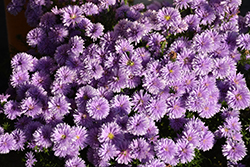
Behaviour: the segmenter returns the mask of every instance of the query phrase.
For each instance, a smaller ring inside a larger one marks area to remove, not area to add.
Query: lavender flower
[[[101,146],[100,150],[99,148],[98,154],[102,160],[107,161],[108,161],[113,158],[117,156],[119,152],[118,151],[116,146],[110,143],[103,143]]]
[[[100,134],[98,138],[98,139],[101,143],[106,142],[112,143],[113,144],[117,144],[123,140],[123,134],[121,133],[121,129],[118,125],[117,123],[113,122],[109,123],[107,123],[102,125]]]
[[[12,135],[14,139],[16,144],[15,145],[15,149],[13,150],[19,150],[23,151],[24,149],[24,145],[26,141],[26,139],[24,131],[19,129],[15,129],[15,130],[11,132],[11,136]]]
[[[27,152],[25,155],[26,159],[26,161],[25,165],[28,167],[32,167],[34,165],[36,165],[34,164],[38,161],[35,159],[35,157],[32,151],[29,151],[31,152]]]
[[[129,147],[131,150],[131,157],[135,159],[139,159],[141,161],[144,159],[148,158],[150,153],[149,154],[150,150],[150,146],[148,142],[145,139],[141,138],[137,138],[139,139],[135,139],[130,143]],[[151,156],[150,159],[152,156],[151,154]]]
[[[154,149],[155,149],[157,157],[163,161],[163,162],[167,163],[172,160],[177,153],[177,147],[173,140],[165,138],[164,140],[163,138],[159,140],[156,145]]]
[[[131,111],[131,104],[129,96],[125,95],[116,95],[111,101],[111,111],[119,114],[120,115],[126,115],[130,113]]]
[[[246,149],[245,145],[243,141],[241,142],[237,142],[229,140],[228,140],[225,142],[227,143],[222,146],[222,154],[229,160],[234,161],[238,161],[243,159],[246,155]]]
[[[63,116],[64,115],[68,113],[69,113],[70,108],[71,110],[70,105],[66,99],[65,96],[61,96],[59,95],[57,96],[51,97],[50,101],[48,103],[48,108],[51,113],[55,113]]]
[[[83,11],[81,10],[79,6],[73,5],[75,6],[68,6],[63,8],[62,11],[62,21],[64,25],[68,27],[72,27],[74,28],[78,22],[79,23],[81,20],[83,15]]]
[[[86,142],[88,134],[87,133],[87,129],[85,127],[81,126],[75,126],[71,129],[73,130],[73,134],[74,138],[72,140],[75,145],[80,147],[80,149],[84,149],[87,145]]]
[[[93,119],[100,120],[106,118],[108,116],[110,108],[109,109],[109,104],[107,100],[105,98],[101,97],[95,97],[91,99],[87,102],[86,109],[86,111],[89,113],[90,117],[95,118]]]
[[[33,133],[34,140],[37,146],[40,146],[45,148],[49,148],[52,144],[52,142],[50,138],[51,137],[52,127],[49,125],[45,125],[40,127]]]
[[[74,157],[70,159],[68,159],[65,163],[65,167],[74,167],[72,166],[79,167],[85,167],[86,165],[85,166],[85,161],[82,159],[78,157]]]
[[[145,135],[149,126],[150,121],[149,118],[145,117],[145,115],[143,114],[137,114],[132,117],[130,117],[127,124],[127,128],[128,132],[129,132],[134,135]]]
[[[85,35],[89,37],[95,41],[103,35],[104,26],[100,23],[95,23],[97,24],[91,24],[87,27]]]
[[[21,105],[16,101],[11,100],[7,102],[6,103],[4,106],[4,113],[7,117],[9,119],[13,120],[19,116],[21,116],[22,112],[19,105]]]
[[[16,142],[12,134],[6,133],[2,135],[0,135],[0,154],[6,154],[10,152],[10,151],[15,149],[16,147]]]
[[[186,141],[187,140],[182,140],[180,139],[179,140],[178,139],[176,144],[177,148],[177,154],[179,158],[181,163],[185,163],[189,162],[193,159],[195,155],[194,153],[194,149],[193,145]]]
[[[181,18],[180,14],[178,10],[170,7],[166,8],[164,7],[158,11],[157,17],[159,21],[160,22],[168,28],[171,26],[173,26],[175,22],[177,22],[181,20]]]

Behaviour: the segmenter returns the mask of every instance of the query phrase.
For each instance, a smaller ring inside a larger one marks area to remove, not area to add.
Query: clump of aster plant
[[[39,154],[49,155],[51,159],[63,159],[66,166],[85,166],[92,165],[100,167],[111,166],[178,166],[194,164],[201,167],[205,162],[200,162],[201,157],[205,155],[212,157],[210,165],[219,165],[214,160],[214,150],[221,149],[223,165],[231,164],[236,165],[247,160],[248,143],[243,123],[248,123],[243,115],[249,112],[250,100],[250,93],[247,82],[249,80],[247,72],[249,68],[249,13],[244,17],[238,15],[238,9],[240,2],[224,0],[174,0],[173,6],[165,2],[152,4],[148,6],[140,4],[130,6],[121,0],[93,1],[85,2],[81,0],[68,1],[64,0],[53,1],[49,0],[40,1],[34,0],[24,1],[12,0],[7,9],[13,14],[17,14],[26,2],[27,7],[25,12],[28,24],[35,27],[27,33],[27,44],[31,49],[26,52],[17,53],[11,61],[12,73],[10,77],[9,88],[1,97],[0,115],[14,124],[9,130],[7,124],[0,130],[0,154],[7,154],[11,151],[22,151],[26,153],[26,166],[40,165],[41,161],[37,159]]]

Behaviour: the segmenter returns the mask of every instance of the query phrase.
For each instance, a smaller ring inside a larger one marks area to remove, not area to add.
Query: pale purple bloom
[[[186,111],[184,101],[180,98],[171,98],[167,100],[167,114],[171,120],[172,119],[181,118],[185,113]]]
[[[204,2],[202,4],[201,2],[199,6],[195,11],[195,12],[199,17],[200,19],[201,17],[201,22],[199,23],[205,25],[210,24],[216,19],[216,15],[214,14],[215,12],[213,9],[208,3]]]
[[[175,63],[170,62],[168,63],[162,68],[160,72],[163,79],[169,81],[169,82],[180,79],[181,77],[182,69],[181,71],[180,64],[175,62]]]
[[[21,70],[17,72],[13,72],[13,74],[12,74],[10,79],[11,83],[11,84],[14,88],[20,86],[20,85],[28,83],[30,75],[29,77],[29,75],[28,71],[21,71]]]
[[[239,142],[228,140],[225,142],[227,143],[222,146],[222,154],[229,160],[233,161],[237,161],[241,160],[247,155],[246,152],[247,150],[245,145],[243,141],[241,142]]]
[[[69,147],[69,143],[70,144],[72,140],[74,135],[72,129],[68,124],[64,123],[61,123],[57,125],[56,126],[52,131],[51,136],[51,140],[55,143],[53,144],[58,144],[60,147],[60,149],[65,150]]]
[[[160,22],[168,28],[174,24],[175,22],[179,22],[181,20],[181,16],[178,10],[174,8],[170,7],[164,7],[158,11],[157,17],[159,21]]]
[[[151,160],[147,162],[144,166],[139,166],[142,167],[166,167],[166,164],[158,159],[151,159]]]
[[[212,132],[208,131],[200,138],[199,150],[200,149],[204,151],[208,151],[208,150],[212,149],[212,148],[215,143],[214,134]]]
[[[24,149],[25,144],[26,140],[25,134],[23,130],[19,129],[15,129],[15,130],[11,132],[11,136],[12,135],[14,139],[16,144],[15,145],[15,149],[13,150],[23,151]]]
[[[85,35],[89,37],[94,41],[95,41],[103,35],[104,26],[100,23],[95,23],[97,24],[91,24],[86,28],[86,32]]]
[[[89,15],[93,15],[98,14],[98,6],[95,4],[91,2],[88,2],[84,3],[81,7],[83,11],[84,14],[88,16]]]
[[[40,127],[33,133],[34,140],[37,146],[43,147],[45,148],[49,148],[52,144],[52,142],[50,138],[52,130],[52,127],[49,125],[45,125]]]
[[[225,119],[226,123],[226,127],[227,127],[231,130],[238,132],[241,131],[241,123],[238,117],[229,117]]]
[[[10,100],[9,102],[8,100],[4,106],[4,113],[8,119],[14,120],[15,119],[20,116],[21,116],[22,112],[20,106],[19,106],[20,104],[16,101]]]
[[[70,104],[66,99],[65,96],[61,95],[59,95],[55,96],[51,97],[51,98],[48,103],[48,108],[51,113],[55,113],[63,116],[64,115],[70,112],[68,111],[71,109]]]
[[[30,167],[34,166],[37,161],[32,151],[28,152],[25,154],[26,160],[26,164],[25,162],[26,167]]]
[[[203,32],[203,33],[195,35],[193,39],[193,45],[194,49],[198,50],[197,51],[205,53],[213,51],[214,47],[214,44],[212,38],[210,36],[207,32]]]
[[[116,95],[116,97],[115,95],[111,101],[111,111],[119,114],[120,115],[128,115],[131,111],[131,104],[129,96],[125,95]]]
[[[56,71],[55,78],[57,80],[63,84],[71,83],[75,81],[76,80],[76,76],[77,74],[75,70],[71,69],[70,68],[66,66],[63,66],[61,67]]]
[[[73,157],[73,158],[66,160],[65,165],[65,167],[85,167],[86,165],[85,166],[85,161],[79,157]]]
[[[98,154],[102,160],[106,161],[110,161],[108,160],[112,159],[118,155],[119,151],[118,151],[116,146],[114,144],[108,143],[103,143],[99,149],[98,152]]]
[[[94,119],[90,117],[88,113],[85,111],[78,111],[74,114],[73,115],[74,119],[74,123],[79,126],[84,126],[88,128],[92,126],[93,124]]]
[[[79,109],[84,108],[85,108],[87,101],[91,99],[92,98],[97,95],[97,93],[96,89],[89,85],[85,85],[87,86],[80,87],[76,93],[76,98],[75,98],[77,106]]]
[[[51,27],[49,33],[48,31],[48,35],[50,39],[51,40],[56,43],[60,44],[60,43],[64,42],[65,38],[67,37],[69,33],[67,29],[65,29],[67,28],[63,26],[59,24],[60,25],[58,25]]]
[[[127,125],[127,129],[131,134],[140,136],[141,135],[145,135],[147,132],[147,130],[149,126],[150,121],[148,117],[147,118],[145,114],[137,114],[129,118]]]
[[[83,15],[83,11],[82,10],[79,6],[75,5],[73,6],[69,6],[65,7],[61,10],[62,12],[62,20],[64,25],[68,27],[75,27],[77,23],[79,23],[81,20]]]
[[[100,120],[106,118],[108,116],[109,112],[110,109],[108,100],[103,97],[94,97],[88,101],[86,105],[86,111],[89,113],[90,117],[95,118],[93,119]]]
[[[175,143],[172,139],[163,138],[159,140],[156,145],[154,149],[155,149],[157,157],[164,162],[167,163],[174,158],[174,157],[177,153],[177,147]]]
[[[191,0],[174,0],[173,5],[175,5],[177,9],[187,9],[189,6],[189,2],[190,4]]]
[[[136,138],[138,139],[133,139],[129,146],[129,147],[131,150],[131,157],[135,159],[137,159],[141,161],[144,159],[149,158],[150,147],[149,143],[143,138]],[[152,157],[151,155],[150,159]]]
[[[81,36],[76,36],[78,35],[71,37],[69,41],[70,49],[68,52],[69,55],[75,55],[77,56],[81,53],[83,53],[84,45],[84,41]]]
[[[36,28],[35,28],[29,31],[26,38],[27,38],[27,42],[29,46],[30,45],[32,47],[34,47],[40,44],[45,38],[46,34],[44,30],[42,28],[38,27]]]
[[[129,41],[125,39],[119,39],[121,40],[117,40],[116,43],[115,47],[116,53],[122,54],[126,54],[126,52],[132,52],[134,48],[133,47]]]
[[[194,14],[190,14],[190,15],[185,16],[184,20],[188,25],[188,29],[192,31],[197,31],[199,29],[200,17],[199,19],[198,15]]]
[[[234,60],[232,58],[228,57],[222,57],[224,58],[220,58],[214,59],[214,64],[213,75],[217,78],[215,79],[221,78],[219,79],[223,79],[231,75],[236,73],[236,67],[235,69],[236,64]]]
[[[0,154],[6,154],[10,152],[10,151],[15,149],[16,147],[16,142],[12,134],[6,133],[1,135],[0,136]]]
[[[177,154],[179,158],[181,163],[186,163],[191,161],[191,159],[192,161],[195,155],[194,150],[194,149],[193,145],[187,141],[182,139],[182,140],[180,139],[176,141],[178,142],[176,144],[177,150]]]
[[[236,41],[239,48],[240,47],[242,49],[250,50],[250,44],[249,46],[250,40],[250,35],[248,34],[240,34],[237,39]]]
[[[193,147],[197,148],[197,146],[198,148],[200,144],[199,141],[200,140],[198,132],[194,129],[190,129],[192,128],[188,129],[185,129],[187,130],[183,131],[182,139],[187,140],[187,142],[188,142],[193,145]]]
[[[128,165],[128,162],[129,164],[132,160],[131,153],[131,149],[129,149],[129,141],[125,140],[123,141],[119,144],[118,149],[119,152],[116,158],[117,162],[120,164],[124,164]]]
[[[210,102],[206,102],[203,107],[201,111],[199,111],[199,116],[203,118],[207,118],[207,119],[212,117],[217,113],[219,112],[221,106],[219,104]]]
[[[159,99],[151,99],[149,103],[146,107],[147,114],[149,114],[150,118],[154,120],[158,121],[162,118],[163,118],[167,111],[167,106],[165,100]]]
[[[42,104],[39,102],[40,101],[31,97],[29,97],[25,99],[24,98],[21,105],[22,113],[26,114],[24,115],[31,116],[33,118],[34,118],[38,115],[42,113]]]
[[[78,148],[79,146],[81,150],[85,148],[87,145],[86,143],[88,134],[87,133],[87,129],[83,126],[74,126],[72,129],[73,133],[72,131],[73,134],[71,135],[73,136],[72,140],[73,144],[77,146]]]
[[[249,89],[245,86],[244,86],[240,88],[231,88],[227,93],[226,100],[229,106],[230,107],[236,109],[236,110],[245,109],[245,108],[250,106],[250,94]]]
[[[114,122],[109,122],[111,123],[107,123],[102,125],[100,133],[98,139],[101,143],[108,142],[114,144],[119,144],[123,139],[123,135],[121,129],[118,124]]]
[[[142,112],[146,109],[146,107],[148,104],[151,96],[146,92],[144,94],[144,91],[142,90],[139,91],[134,93],[133,97],[132,98],[132,103],[134,107],[133,108],[135,111]]]
[[[206,75],[210,72],[211,72],[214,66],[213,59],[206,55],[207,54],[201,54],[203,55],[198,55],[193,59],[192,63],[192,67],[194,71],[197,75],[202,75],[202,76]]]
[[[142,60],[135,54],[131,53],[130,52],[128,56],[125,52],[124,54],[121,55],[119,63],[119,66],[122,72],[126,73],[127,72],[131,72],[131,73],[136,75],[140,75],[142,69],[142,65],[141,64]]]

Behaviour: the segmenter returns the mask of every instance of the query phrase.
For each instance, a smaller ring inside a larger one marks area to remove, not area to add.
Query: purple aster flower
[[[147,30],[144,24],[138,23],[136,20],[135,23],[134,21],[130,27],[129,26],[128,33],[128,39],[131,43],[132,42],[134,41],[136,44],[139,43],[142,38],[147,32],[146,30]]]
[[[35,60],[32,55],[22,52],[23,53],[18,53],[12,58],[11,63],[11,67],[12,67],[14,71],[18,72],[19,71],[33,71]]]
[[[58,68],[55,66],[55,62],[54,59],[48,56],[43,56],[43,57],[39,59],[35,66],[36,70],[43,71],[46,73],[51,74]]]
[[[52,130],[52,127],[49,125],[45,125],[40,127],[33,133],[34,140],[37,146],[43,147],[45,148],[49,148],[52,144],[52,142],[50,138]]]
[[[35,157],[32,151],[28,152],[25,154],[26,160],[26,164],[25,162],[26,167],[30,167],[34,166],[37,161],[35,158]]]
[[[193,129],[197,131],[197,134],[202,135],[206,132],[208,131],[208,127],[204,125],[206,124],[200,120],[201,119],[195,118],[194,117],[190,119],[184,126],[184,130],[187,129]]]
[[[99,14],[98,13],[98,6],[95,4],[91,2],[87,2],[81,6],[82,9],[84,14],[88,16],[91,15]]]
[[[138,110],[139,113],[143,112],[146,108],[146,107],[148,104],[151,96],[147,93],[148,92],[142,93],[145,91],[141,90],[139,91],[134,93],[132,101],[132,105],[135,106],[132,108],[136,111]]]
[[[137,160],[142,161],[144,159],[148,158],[149,155],[148,155],[150,151],[150,146],[148,142],[143,138],[139,138],[137,139],[133,139],[129,146],[129,147],[131,150],[131,157],[135,159],[139,159]]]
[[[97,95],[97,93],[96,89],[89,85],[85,85],[87,86],[84,86],[78,89],[77,93],[76,94],[76,99],[75,97],[77,106],[79,109],[85,108],[87,101]]]
[[[46,34],[42,28],[38,27],[36,28],[35,28],[29,31],[26,38],[27,38],[27,41],[28,45],[31,45],[29,46],[34,47],[40,44],[45,38]]]
[[[146,105],[146,110],[149,115],[151,119],[158,121],[162,118],[163,118],[167,111],[167,106],[165,100],[159,99],[151,99],[147,106]]]
[[[234,131],[238,131],[238,133],[241,129],[241,123],[238,117],[229,117],[225,119],[226,123],[226,127],[229,127],[227,128]]]
[[[22,117],[18,119],[15,123],[15,128],[18,129],[25,130],[23,129],[27,126],[25,125],[28,125],[28,123],[32,122],[32,118],[30,117],[22,116]]]
[[[25,2],[24,0],[20,1],[19,0],[15,1],[13,0],[9,2],[7,6],[7,11],[11,14],[16,16],[19,12],[21,12],[25,3]]]
[[[126,54],[126,52],[132,52],[134,48],[133,47],[129,41],[125,39],[119,39],[121,40],[117,40],[116,43],[115,47],[116,53],[122,54]]]
[[[110,161],[108,160],[112,159],[118,155],[119,151],[118,152],[117,148],[114,144],[108,143],[104,143],[100,146],[102,147],[98,150],[98,154],[102,160],[106,161]]]
[[[38,99],[35,99],[31,97],[29,97],[23,100],[21,106],[22,110],[22,114],[23,113],[28,116],[32,116],[30,117],[34,118],[38,115],[42,113],[42,105],[39,101]]]
[[[213,51],[214,47],[214,45],[213,41],[211,37],[207,32],[203,32],[203,33],[195,35],[193,39],[193,45],[194,49],[198,50],[197,51],[205,53]]]
[[[108,100],[103,97],[94,97],[88,101],[86,105],[86,111],[89,113],[90,117],[95,118],[93,119],[99,120],[103,119],[107,117],[109,113],[109,109],[110,111]]]
[[[79,157],[73,157],[73,158],[66,160],[65,165],[65,167],[86,167],[85,162],[84,160]]]
[[[180,67],[180,64],[178,63],[174,63],[170,62],[164,66],[161,70],[160,73],[161,71],[161,75],[164,80],[168,80],[170,82],[180,78],[181,77],[181,73],[182,71]]]
[[[181,20],[181,16],[178,10],[174,8],[170,7],[164,7],[158,11],[157,17],[159,21],[160,22],[168,28],[174,24],[175,22],[179,22]]]
[[[86,32],[85,35],[89,37],[94,41],[95,41],[103,35],[104,26],[100,23],[95,23],[97,24],[91,24],[86,28]]]
[[[148,117],[145,116],[145,114],[137,114],[131,117],[129,117],[127,125],[127,128],[128,132],[129,132],[134,135],[145,135],[147,132],[147,130],[149,126],[150,121]]]
[[[57,124],[55,128],[52,130],[51,137],[51,141],[53,141],[55,145],[54,147],[60,146],[60,149],[63,150],[67,150],[67,149],[71,143],[72,139],[74,138],[74,134],[71,127],[68,124],[64,123],[59,123],[61,124]]]
[[[199,19],[198,15],[194,14],[190,14],[186,16],[185,16],[184,20],[188,25],[188,29],[192,31],[197,31],[199,29],[200,17]]]
[[[207,118],[207,119],[212,117],[217,113],[219,112],[221,105],[220,105],[216,103],[210,102],[206,102],[203,107],[203,109],[199,112],[199,116],[203,118]]]
[[[141,64],[145,67],[148,62],[149,62],[151,54],[149,54],[151,53],[144,48],[146,47],[140,47],[135,49],[135,54],[139,57],[141,58],[142,62]]]
[[[123,134],[121,133],[121,129],[117,123],[113,122],[109,123],[107,123],[102,125],[100,134],[99,135],[98,139],[101,143],[108,142],[116,145],[123,140]]]
[[[237,87],[244,87],[242,86],[246,85],[246,82],[244,77],[243,74],[239,73],[235,73],[234,75],[229,75],[228,78],[229,81],[232,86]]]
[[[28,71],[20,71],[16,72],[12,72],[14,73],[12,74],[10,79],[11,83],[11,84],[14,88],[20,86],[20,85],[28,83],[29,79],[29,75]]]
[[[71,85],[69,84],[65,84],[59,81],[54,80],[54,81],[51,85],[50,87],[51,91],[52,94],[56,96],[60,96],[63,95],[65,96],[71,92]]]
[[[10,151],[15,149],[16,147],[16,142],[12,134],[6,133],[2,135],[0,135],[0,154],[6,154],[10,152]]]
[[[177,148],[177,154],[179,158],[181,163],[186,163],[191,161],[192,159],[193,161],[194,156],[195,156],[193,144],[190,143],[186,140],[181,139],[177,140],[176,146]]]
[[[127,146],[129,146],[129,142],[128,140],[124,140],[119,144],[118,149],[119,152],[116,158],[116,161],[120,164],[124,164],[128,165],[128,162],[129,164],[132,160],[131,153],[131,149]]]
[[[151,33],[147,39],[147,41],[146,48],[147,46],[149,50],[152,51],[157,51],[158,54],[159,50],[161,50],[161,43],[165,41],[165,37],[162,35],[158,33]]]
[[[200,145],[199,140],[200,140],[198,132],[194,129],[190,129],[192,128],[188,129],[185,129],[183,132],[182,140],[183,139],[188,141],[186,142],[188,142],[193,145],[194,148],[200,147],[198,146]]]
[[[72,131],[73,134],[71,135],[74,136],[72,139],[73,144],[77,146],[75,147],[80,147],[81,150],[85,148],[87,146],[87,142],[86,144],[88,134],[87,133],[87,129],[85,127],[81,126],[74,126],[72,129],[73,133]]]
[[[111,101],[111,111],[119,114],[120,115],[128,115],[131,111],[131,104],[129,96],[125,95],[116,95]]]
[[[22,113],[19,105],[21,105],[16,101],[10,100],[9,102],[8,100],[4,106],[4,113],[8,119],[14,120],[16,118],[20,116],[21,116]]]
[[[215,12],[211,6],[205,1],[206,2],[201,2],[199,6],[195,11],[195,12],[201,20],[200,24],[201,24],[205,25],[210,24],[216,19],[216,15],[214,14]]]
[[[250,94],[249,89],[245,86],[244,86],[240,88],[231,88],[227,93],[226,100],[229,106],[230,107],[236,109],[236,110],[245,109],[245,108],[250,106]]]
[[[247,155],[246,152],[246,147],[243,141],[239,142],[234,141],[230,140],[228,140],[225,142],[227,143],[222,146],[222,154],[229,160],[233,161],[237,161],[241,160]]]
[[[126,87],[126,80],[127,76],[125,75],[128,73],[124,73],[120,71],[122,70],[114,69],[113,74],[111,76],[110,80],[108,82],[108,87],[114,92],[120,92],[121,90],[122,89]]]
[[[55,14],[51,12],[47,12],[41,16],[39,26],[43,27],[43,28],[47,29],[54,26],[56,24],[57,20],[57,18]]]
[[[25,132],[24,134],[23,130],[19,129],[15,129],[15,130],[11,132],[11,136],[12,135],[14,139],[16,144],[15,143],[15,148],[14,150],[22,151],[24,150],[24,146],[26,141]]]
[[[200,138],[199,150],[200,149],[204,151],[207,151],[211,149],[212,149],[213,146],[215,142],[214,135],[212,132],[208,131]]]
[[[49,88],[51,84],[51,82],[52,82],[49,74],[42,72],[35,72],[32,76],[31,80],[31,84],[36,85],[40,87],[40,86],[44,88],[45,90],[49,90]]]
[[[66,99],[65,96],[61,95],[57,95],[59,96],[54,96],[49,100],[48,105],[49,112],[54,113],[56,113],[60,115],[64,115],[68,113],[71,108],[69,103]]]
[[[88,145],[92,148],[94,148],[99,147],[101,143],[100,143],[98,138],[99,138],[100,130],[101,129],[94,126],[88,130],[88,134],[87,139],[86,141]]]
[[[236,73],[236,67],[235,69],[236,64],[234,60],[229,57],[222,57],[224,58],[219,58],[215,59],[214,63],[214,67],[213,74],[217,78],[223,79],[231,75]]]
[[[250,40],[250,35],[248,34],[240,34],[237,39],[236,41],[239,48],[240,47],[242,49],[250,50],[250,44],[249,46]]]
[[[60,25],[56,25],[50,28],[50,31],[48,33],[48,37],[49,37],[51,41],[56,42],[54,43],[59,44],[63,42],[64,42],[64,40],[68,35],[68,29],[67,31],[66,27],[63,26],[59,24]]]
[[[126,73],[127,72],[131,72],[131,73],[136,75],[140,75],[142,68],[141,62],[142,62],[140,58],[135,54],[130,53],[128,56],[125,52],[124,54],[121,55],[119,63],[119,66],[122,72]]]
[[[173,5],[175,5],[177,9],[182,9],[180,10],[184,9],[187,9],[189,6],[189,2],[190,4],[191,0],[174,0]]]
[[[164,162],[167,163],[172,160],[177,152],[177,148],[176,145],[172,139],[163,138],[159,140],[158,141],[155,146],[154,148],[156,152],[157,157]]]
[[[79,126],[84,126],[88,128],[90,128],[93,124],[94,119],[90,117],[88,113],[85,111],[80,111],[82,110],[78,111],[74,114],[73,115],[74,119],[74,123]]]
[[[83,15],[83,11],[79,6],[75,5],[73,6],[69,6],[65,7],[61,10],[62,12],[62,21],[65,26],[70,27],[75,27],[77,23],[79,23],[82,19]]]
[[[76,75],[77,75],[75,70],[71,69],[70,68],[66,66],[63,66],[61,67],[57,70],[55,75],[55,79],[64,84],[71,83],[74,81],[75,81],[76,77]]]
[[[157,94],[161,91],[159,90],[163,90],[165,87],[165,81],[162,79],[156,76],[152,75],[146,75],[143,79],[143,87],[148,91],[153,94]]]
[[[84,45],[84,41],[81,36],[74,36],[72,37],[71,37],[69,41],[70,49],[68,52],[69,55],[77,55],[77,56],[81,53],[83,53]]]
[[[69,57],[68,52],[70,49],[70,45],[68,44],[63,44],[59,46],[56,48],[56,49],[54,57],[56,61],[60,66],[64,65],[64,64],[68,58]]]
[[[125,87],[131,88],[129,89],[135,88],[139,85],[141,84],[141,78],[138,76],[134,74],[131,73],[127,75],[127,86]]]
[[[239,117],[240,112],[238,112],[240,111],[232,108],[222,108],[221,111],[221,116],[224,120],[225,119],[228,117]]]
[[[197,75],[201,75],[204,76],[208,74],[210,72],[211,72],[214,66],[213,61],[211,58],[204,54],[200,55],[198,55],[193,59],[192,63],[192,67],[194,71]]]
[[[38,128],[42,126],[42,124],[40,122],[36,121],[29,120],[31,121],[27,123],[25,127],[24,125],[24,129],[25,135],[27,140],[32,140],[33,138],[33,134]],[[23,119],[22,121],[24,121]]]

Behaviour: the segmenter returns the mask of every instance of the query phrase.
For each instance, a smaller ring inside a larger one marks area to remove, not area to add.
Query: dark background
[[[10,57],[8,51],[8,43],[6,25],[5,14],[4,1],[2,0],[0,0],[0,41],[0,64],[0,94],[3,93],[4,93],[8,86],[9,76],[11,72],[10,65]],[[240,15],[245,16],[245,14],[248,12],[246,11],[250,11],[250,0],[242,0],[242,4],[240,8]]]

